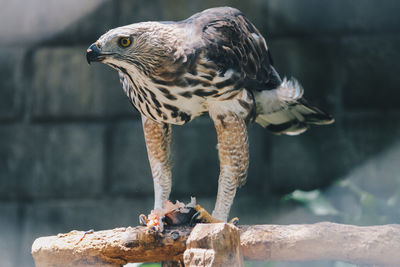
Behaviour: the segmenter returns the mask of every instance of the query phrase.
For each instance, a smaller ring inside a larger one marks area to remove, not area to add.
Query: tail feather
[[[307,123],[311,124],[322,125],[326,125],[330,124],[334,122],[334,118],[326,112],[321,109],[310,104],[306,99],[303,98],[298,101],[300,105],[298,105],[299,110],[300,109],[305,109],[312,112],[310,114],[306,119]]]
[[[324,125],[332,123],[334,120],[332,116],[318,108],[310,104],[302,97],[303,93],[303,89],[299,83],[294,78],[288,81],[284,79],[281,85],[277,89],[266,91],[257,92],[255,96],[257,108],[257,113],[256,122],[267,129],[276,134],[297,135],[307,130],[309,126],[313,124],[318,125]]]

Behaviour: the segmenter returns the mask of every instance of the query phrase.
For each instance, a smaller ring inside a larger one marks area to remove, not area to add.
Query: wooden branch
[[[123,265],[129,262],[140,262],[179,261],[183,261],[183,254],[186,248],[186,241],[192,229],[183,227],[170,229],[165,230],[162,234],[152,231],[147,228],[140,226],[135,227],[119,228],[111,230],[99,231],[87,235],[81,240],[85,233],[81,231],[72,231],[66,234],[59,234],[56,236],[42,237],[35,240],[32,246],[32,254],[37,267],[63,266],[67,267],[80,266],[118,266]]]
[[[241,247],[245,260],[277,261],[338,260],[360,264],[373,264],[383,266],[400,266],[400,225],[389,225],[362,227],[324,222],[307,225],[265,225],[239,226]],[[143,227],[130,227],[96,232],[88,234],[80,241],[85,232],[75,231],[55,236],[37,238],[32,247],[32,253],[37,267],[60,266],[71,267],[96,265],[97,266],[118,266],[132,262],[182,261],[186,246],[186,242],[192,229],[187,227],[168,229],[162,234],[154,232]],[[218,223],[208,227],[218,227]]]
[[[284,261],[337,260],[359,264],[372,264],[382,266],[400,266],[400,225],[388,225],[363,227],[325,222],[307,225],[264,225],[244,226],[240,228],[241,236],[241,244],[245,258],[253,260]]]

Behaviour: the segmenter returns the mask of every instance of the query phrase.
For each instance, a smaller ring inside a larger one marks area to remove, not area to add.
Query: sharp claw
[[[147,226],[147,222],[148,222],[147,216],[143,214],[140,214],[139,217],[139,222],[141,226]]]
[[[199,218],[198,217],[200,216],[201,212],[200,210],[198,211],[194,214],[193,215],[191,218],[189,225],[192,227],[196,224]]]
[[[234,225],[235,226],[237,226],[239,222],[239,218],[237,217],[233,218],[228,222]]]

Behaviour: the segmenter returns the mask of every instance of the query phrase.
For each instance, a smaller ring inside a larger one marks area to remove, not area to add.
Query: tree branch
[[[306,225],[264,225],[244,226],[240,228],[241,240],[241,245],[245,259],[257,260],[280,261],[301,261],[324,260],[337,260],[359,264],[376,264],[382,266],[400,266],[400,225],[388,225],[363,227],[325,222]]]
[[[239,227],[241,249],[246,260],[277,261],[338,260],[360,264],[372,264],[384,266],[400,266],[400,225],[389,225],[362,227],[324,222],[310,225],[265,225],[243,226]],[[36,239],[32,247],[32,254],[37,267],[58,266],[118,266],[131,262],[183,261],[183,254],[186,248],[186,242],[193,228],[183,227],[168,229],[163,233],[157,233],[146,228],[139,226],[87,233],[84,237],[85,232],[75,231],[55,236],[43,237]]]

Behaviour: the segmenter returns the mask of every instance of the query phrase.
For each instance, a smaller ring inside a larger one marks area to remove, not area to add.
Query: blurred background
[[[400,2],[396,0],[249,0],[245,1],[145,0],[75,0],[65,1],[43,0],[0,0],[0,267],[33,266],[30,250],[34,238],[74,230],[98,230],[137,225],[138,214],[149,212],[153,204],[152,180],[139,115],[131,106],[120,85],[116,71],[102,64],[87,65],[85,57],[87,47],[109,29],[131,23],[150,20],[180,20],[209,7],[228,5],[242,10],[264,35],[275,62],[275,67],[282,76],[294,76],[302,83],[307,99],[330,112],[337,119],[334,125],[313,128],[298,137],[274,136],[257,125],[249,126],[251,160],[247,184],[238,191],[231,215],[240,217],[241,224],[285,224],[330,221],[363,225],[400,223],[400,122],[400,64]],[[171,200],[189,201],[191,196],[196,196],[200,204],[212,210],[217,188],[218,166],[215,130],[209,117],[202,117],[183,127],[173,127],[173,189]],[[252,263],[247,266],[353,266],[338,262],[291,263]]]

